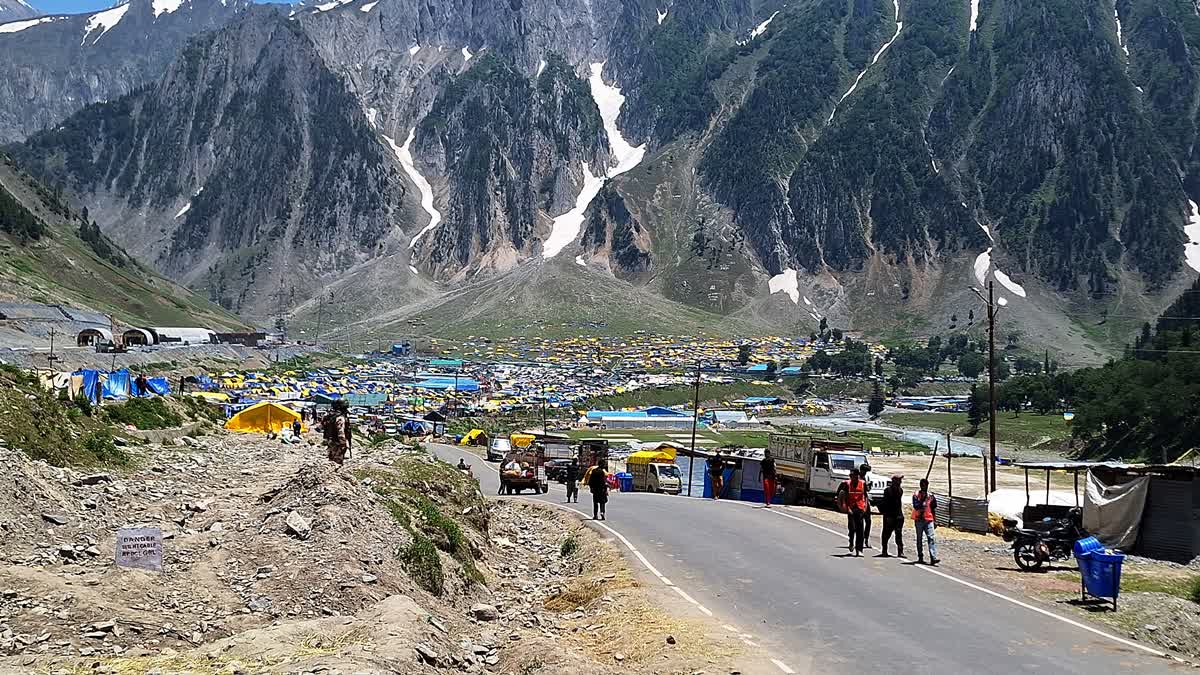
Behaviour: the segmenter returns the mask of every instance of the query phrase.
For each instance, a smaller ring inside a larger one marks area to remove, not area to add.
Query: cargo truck
[[[640,491],[675,494],[679,494],[681,486],[681,475],[679,469],[675,464],[675,451],[666,452],[662,451],[644,451],[632,453],[626,463],[627,471],[633,476],[633,491]]]
[[[833,501],[841,483],[849,479],[850,470],[868,461],[864,446],[859,442],[830,440],[784,434],[771,434],[768,439],[768,447],[776,461],[777,479],[786,504],[812,504],[818,501]],[[874,475],[867,490],[871,503],[878,503],[881,499],[887,481]]]

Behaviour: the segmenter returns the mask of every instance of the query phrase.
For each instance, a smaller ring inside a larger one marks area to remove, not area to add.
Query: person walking
[[[589,469],[587,477],[587,483],[592,496],[593,506],[593,519],[605,520],[605,509],[608,498],[608,484],[606,466],[603,462]]]
[[[765,508],[770,508],[771,502],[775,496],[776,484],[776,468],[775,461],[769,448],[764,454],[760,469],[762,478]]]
[[[860,466],[860,476],[865,486],[867,493],[866,508],[864,512],[863,523],[863,533],[864,547],[868,549],[872,548],[870,541],[872,526],[871,506],[869,492],[872,484],[871,467],[869,463],[865,462]]]
[[[902,499],[903,495],[902,482],[903,476],[898,474],[891,477],[889,485],[885,488],[880,506],[880,510],[883,522],[881,540],[882,557],[891,557],[888,551],[889,541],[894,533],[897,556],[903,558],[904,554],[902,533],[904,528],[904,518],[902,508]]]
[[[344,398],[333,401],[331,409],[322,422],[323,435],[327,448],[328,460],[342,466],[347,454],[352,450],[352,431],[349,419],[349,407]]]
[[[937,555],[935,532],[935,526],[937,502],[936,497],[928,491],[928,479],[921,479],[918,492],[912,497],[912,516],[915,524],[918,559],[917,563],[924,563],[923,538],[928,540],[930,558],[930,564],[936,566],[940,561]]]
[[[297,441],[301,440],[303,427],[302,422],[298,419],[293,421],[292,428],[293,436]]]
[[[719,499],[723,486],[724,461],[719,449],[713,457],[708,460],[708,465],[713,499]]]
[[[856,557],[860,557],[864,547],[863,534],[863,524],[865,512],[868,507],[866,487],[860,476],[860,469],[851,469],[849,480],[843,483],[844,490],[844,503],[847,509],[850,546]]]
[[[570,464],[564,469],[564,480],[566,487],[566,502],[571,504],[573,496],[574,502],[578,503],[578,491],[579,469],[577,460],[572,460]]]

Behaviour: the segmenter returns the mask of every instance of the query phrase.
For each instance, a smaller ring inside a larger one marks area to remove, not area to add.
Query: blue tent
[[[74,374],[81,375],[83,379],[83,392],[88,400],[98,404],[100,401],[100,394],[99,371],[93,370],[82,370]]]
[[[165,377],[148,378],[148,388],[155,394],[162,396],[168,395],[170,393],[170,389],[168,381]]]
[[[107,378],[102,387],[102,394],[105,399],[110,399],[119,400],[128,398],[130,394],[130,379],[128,369],[123,369],[115,372],[109,373]]]

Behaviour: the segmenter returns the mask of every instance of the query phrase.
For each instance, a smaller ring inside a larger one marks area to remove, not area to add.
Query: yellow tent
[[[464,446],[481,444],[485,444],[487,439],[485,432],[480,429],[473,429],[461,438],[459,444]],[[475,440],[482,436],[483,438],[479,441]]]
[[[225,424],[225,428],[232,431],[252,433],[264,433],[272,431],[280,431],[284,425],[290,425],[296,420],[301,420],[300,414],[287,407],[271,402],[261,402],[245,409],[230,418]]]

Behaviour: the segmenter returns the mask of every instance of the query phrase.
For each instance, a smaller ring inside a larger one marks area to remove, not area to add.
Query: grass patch
[[[1005,445],[1028,448],[1039,447],[1056,448],[1069,442],[1071,433],[1069,424],[1058,414],[1039,415],[1028,411],[1017,416],[1005,411],[997,414],[997,442]],[[883,422],[906,428],[921,428],[963,435],[970,430],[965,413],[936,413],[903,412],[884,415]],[[976,437],[985,440],[989,438],[989,428],[986,422],[981,425]]]
[[[560,547],[560,557],[565,558],[569,558],[577,552],[579,548],[579,543],[577,537],[572,534],[567,537],[562,543]]]
[[[1149,574],[1134,572],[1123,572],[1121,578],[1121,592],[1162,593],[1200,603],[1200,574],[1187,575]],[[1058,579],[1079,583],[1081,578],[1078,572],[1064,572],[1057,575]]]
[[[183,425],[183,418],[168,406],[165,400],[159,397],[150,398],[132,398],[121,404],[102,406],[102,413],[105,419],[111,423],[122,425],[130,425],[140,430],[160,429],[177,427]]]
[[[227,420],[222,406],[212,404],[200,398],[193,396],[181,396],[173,399],[181,404],[183,411],[189,418],[197,420],[206,420],[222,426]]]
[[[401,559],[410,575],[419,586],[434,595],[439,596],[444,592],[444,574],[437,549],[431,540],[419,532],[413,532],[413,541],[405,548],[401,555]]]
[[[577,579],[559,594],[548,598],[543,603],[545,608],[552,611],[561,612],[572,611],[579,607],[585,607],[604,594],[604,588],[601,583],[593,579],[581,580]]]
[[[651,388],[589,399],[574,405],[578,409],[612,409],[689,404],[694,400],[696,390],[691,386],[677,386],[662,388]],[[788,390],[778,384],[756,384],[746,381],[727,383],[701,384],[699,397],[701,407],[727,403],[734,400],[751,396],[778,396],[788,398],[790,394]]]
[[[30,373],[6,366],[0,369],[0,408],[5,411],[0,417],[0,436],[10,448],[22,450],[34,460],[42,460],[57,466],[76,465],[123,465],[129,462],[128,455],[115,445],[112,430],[101,420],[89,415],[73,401],[65,398],[61,401],[57,394],[42,389]]]

